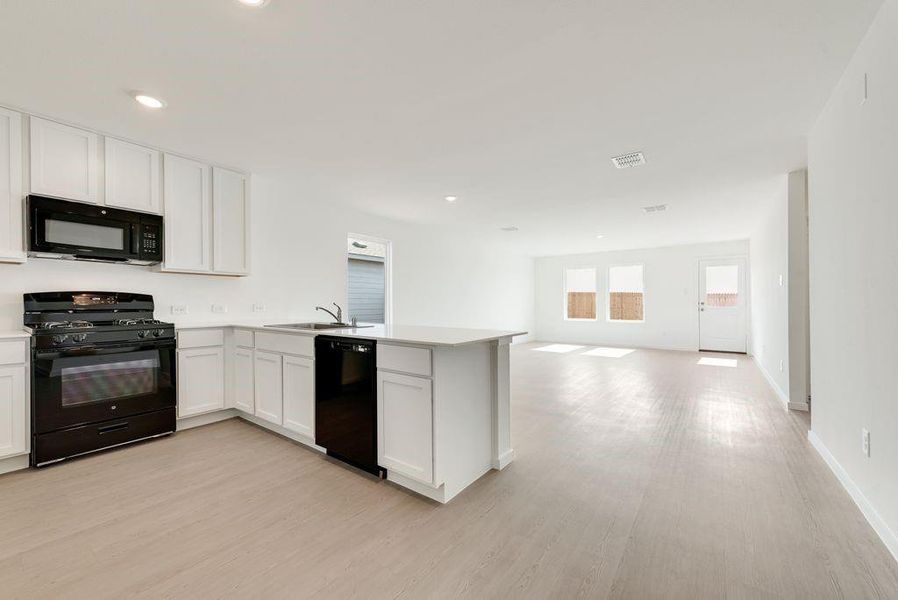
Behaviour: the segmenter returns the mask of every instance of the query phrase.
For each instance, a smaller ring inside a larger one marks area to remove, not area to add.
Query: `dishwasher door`
[[[315,424],[316,444],[327,449],[327,454],[375,475],[384,476],[384,470],[377,466],[377,430],[376,347],[375,341],[331,336],[317,336],[315,340],[316,366],[316,401]]]

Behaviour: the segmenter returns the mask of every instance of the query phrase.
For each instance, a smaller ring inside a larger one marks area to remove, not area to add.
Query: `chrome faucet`
[[[336,323],[342,323],[342,308],[338,304],[334,302],[333,304],[337,309],[337,313],[335,314],[328,309],[320,306],[315,307],[316,311],[319,310],[326,312],[334,318]]]

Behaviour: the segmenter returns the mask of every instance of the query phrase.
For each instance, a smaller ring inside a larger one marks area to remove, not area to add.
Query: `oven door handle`
[[[174,339],[162,342],[142,344],[130,344],[119,346],[86,346],[54,350],[37,350],[33,356],[37,359],[49,359],[93,355],[120,354],[129,352],[159,350],[173,349],[176,347]]]

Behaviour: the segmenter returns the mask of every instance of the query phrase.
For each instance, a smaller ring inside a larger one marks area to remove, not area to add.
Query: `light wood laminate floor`
[[[296,444],[236,419],[184,432],[167,439],[100,454],[37,471],[18,472],[0,477],[0,598],[637,598],[898,598],[898,566],[806,439],[807,416],[784,411],[751,361],[741,356],[737,368],[697,366],[698,353],[641,350],[618,359],[537,352],[531,344],[513,347],[513,439],[518,458],[507,470],[488,474],[444,507],[346,468]]]

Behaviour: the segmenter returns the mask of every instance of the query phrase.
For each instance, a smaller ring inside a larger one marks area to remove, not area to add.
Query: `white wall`
[[[261,317],[323,320],[322,313],[315,313],[314,306],[335,301],[346,307],[346,238],[348,231],[392,239],[394,255],[394,319],[395,323],[533,330],[533,259],[511,254],[477,240],[461,239],[450,231],[375,218],[315,199],[294,178],[256,173],[253,184],[253,274],[245,278],[234,278],[163,273],[142,267],[40,259],[31,259],[23,265],[0,264],[0,329],[19,328],[22,322],[22,292],[76,289],[127,291],[153,293],[157,303],[157,318],[170,318],[170,304],[189,304],[191,320],[261,316],[250,313],[253,302],[267,304],[267,313]],[[228,304],[228,315],[211,314],[212,303]]]
[[[536,262],[536,330],[538,339],[548,341],[689,350],[698,350],[698,262],[700,258],[740,256],[748,256],[748,241],[726,242],[539,258]],[[607,322],[605,314],[608,266],[644,263],[645,296],[644,301],[645,323]],[[598,316],[597,321],[565,321],[564,314],[563,272],[567,267],[596,267],[599,289]]]
[[[898,553],[898,366],[895,349],[898,336],[898,237],[895,230],[898,223],[898,0],[886,0],[809,136],[810,261],[812,438],[834,467],[896,557]],[[861,428],[871,431],[871,455],[868,459],[861,451]],[[868,75],[869,98],[863,102],[864,74]]]
[[[788,402],[789,392],[789,377],[788,252],[788,177],[784,175],[778,191],[763,209],[763,215],[752,234],[750,241],[751,305],[751,353],[783,402]],[[781,360],[784,370],[779,370]]]

